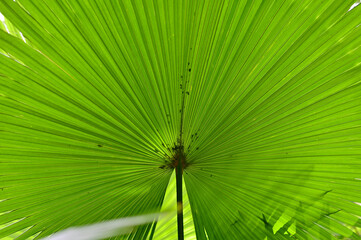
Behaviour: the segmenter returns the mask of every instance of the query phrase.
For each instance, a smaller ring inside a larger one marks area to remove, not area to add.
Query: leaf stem
[[[184,240],[184,235],[183,216],[183,208],[182,189],[182,181],[183,163],[182,165],[183,151],[181,147],[180,153],[178,156],[178,163],[176,167],[176,182],[177,202],[177,215],[178,235],[178,240]]]
[[[182,92],[181,107],[180,131],[179,140],[179,145],[178,152],[176,155],[175,159],[176,165],[175,163],[176,177],[177,211],[177,216],[178,236],[178,240],[184,240],[184,231],[183,214],[183,210],[182,187],[182,183],[183,177],[182,179],[183,170],[185,163],[185,158],[183,142],[183,130],[184,110],[185,106],[186,88],[187,80],[183,79],[181,87]]]

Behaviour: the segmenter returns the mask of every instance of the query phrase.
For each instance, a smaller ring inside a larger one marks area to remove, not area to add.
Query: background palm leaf
[[[271,1],[210,1],[206,0],[152,1],[59,1],[0,0],[0,12],[5,16],[9,32],[3,25],[0,31],[0,171],[0,225],[9,225],[0,230],[0,238],[27,229],[18,239],[25,239],[35,235],[39,238],[72,226],[158,211],[162,208],[167,187],[172,173],[171,162],[181,134],[188,165],[183,172],[197,239],[331,239],[341,237],[360,239],[348,226],[360,226],[361,203],[361,123],[360,6],[348,11],[354,1],[299,1],[293,0]],[[137,228],[123,238],[140,239],[156,237],[155,231],[162,228],[154,223]]]

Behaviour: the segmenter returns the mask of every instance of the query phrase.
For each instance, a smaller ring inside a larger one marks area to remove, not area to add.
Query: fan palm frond
[[[6,24],[1,25],[0,36],[0,224],[0,239],[21,231],[20,240],[35,236],[39,239],[66,228],[130,216],[159,212],[171,199],[166,192],[175,166],[182,168],[187,196],[184,200],[186,227],[194,228],[197,239],[317,239],[334,239],[340,237],[360,239],[350,226],[360,226],[361,208],[361,45],[361,6],[348,11],[354,1],[306,1],[286,0],[278,1],[188,0],[60,1],[0,0],[0,11],[5,17]],[[173,236],[173,230],[165,231],[167,223],[154,222],[137,228],[127,235],[119,238],[141,239]]]

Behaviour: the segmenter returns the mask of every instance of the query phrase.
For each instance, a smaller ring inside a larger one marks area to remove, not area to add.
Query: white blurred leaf
[[[134,227],[155,221],[157,221],[159,217],[163,216],[165,214],[149,214],[145,215],[123,218],[89,225],[77,227],[72,227],[56,233],[41,240],[68,240],[72,239],[83,240],[94,240],[106,238],[124,234],[131,232]]]

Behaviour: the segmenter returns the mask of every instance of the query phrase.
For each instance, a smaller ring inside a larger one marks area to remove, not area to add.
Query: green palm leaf
[[[0,31],[0,224],[0,239],[20,232],[18,239],[41,238],[66,228],[130,216],[157,212],[173,201],[169,183],[180,152],[185,155],[183,175],[187,193],[185,200],[185,227],[194,228],[197,239],[332,239],[343,237],[360,239],[351,226],[360,227],[361,207],[361,53],[360,6],[349,10],[355,1],[285,1],[187,0],[63,1],[0,0],[0,12],[6,17]],[[168,227],[166,222],[154,222],[136,228],[122,239],[165,239],[175,235],[175,227]],[[186,234],[190,239],[194,237],[190,229]]]

